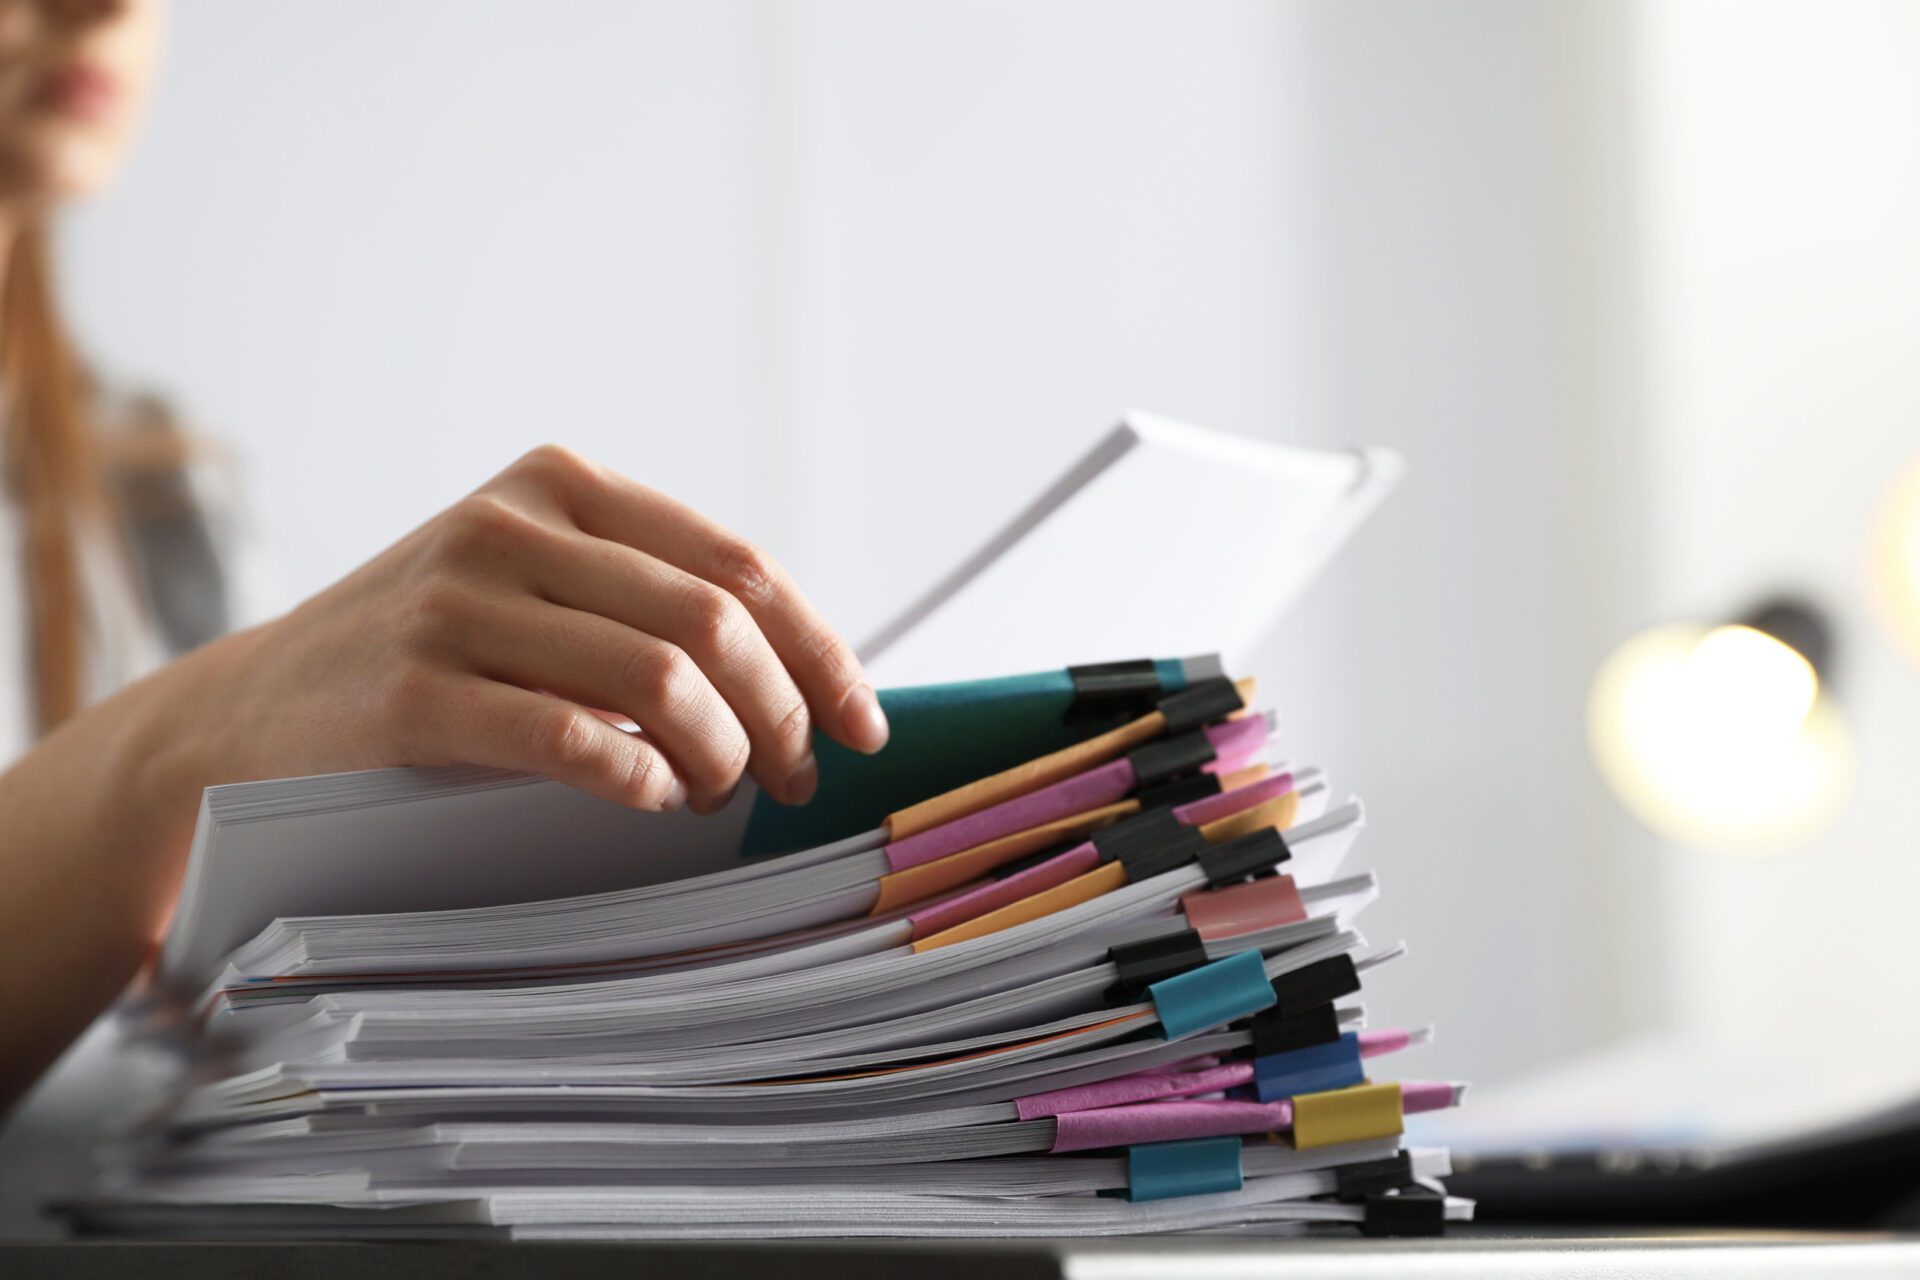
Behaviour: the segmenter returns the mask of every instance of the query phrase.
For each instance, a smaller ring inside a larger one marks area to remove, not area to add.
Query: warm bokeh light
[[[1817,674],[1802,655],[1773,637],[1745,626],[1669,625],[1643,631],[1618,648],[1596,675],[1589,703],[1590,740],[1598,768],[1628,809],[1651,829],[1676,842],[1702,848],[1744,851],[1787,847],[1807,837],[1829,820],[1847,793],[1853,770],[1852,736],[1831,699],[1821,697]]]
[[[1920,663],[1920,461],[1907,467],[1888,490],[1874,534],[1875,587],[1884,613],[1910,656]]]
[[[1728,625],[1712,629],[1696,643],[1686,661],[1685,684],[1689,718],[1698,723],[1715,725],[1717,732],[1744,737],[1749,734],[1772,735],[1791,733],[1803,724],[1819,693],[1818,678],[1810,661],[1775,637],[1745,625]]]

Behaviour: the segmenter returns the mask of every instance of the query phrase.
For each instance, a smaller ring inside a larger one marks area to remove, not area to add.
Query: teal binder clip
[[[1228,1023],[1275,1005],[1275,991],[1266,976],[1260,952],[1251,949],[1156,982],[1148,988],[1168,1041]]]
[[[1363,1083],[1365,1077],[1357,1034],[1349,1032],[1332,1042],[1255,1059],[1255,1077],[1257,1096],[1261,1102],[1271,1102],[1303,1094],[1323,1092]]]
[[[1131,1201],[1145,1201],[1241,1190],[1242,1185],[1241,1140],[1237,1135],[1136,1145],[1128,1149],[1128,1187],[1126,1198]]]

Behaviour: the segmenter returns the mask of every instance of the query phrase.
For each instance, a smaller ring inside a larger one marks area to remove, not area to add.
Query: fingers
[[[576,525],[586,533],[645,552],[727,593],[745,608],[805,699],[818,726],[844,745],[865,752],[878,751],[888,739],[885,717],[851,647],[828,626],[781,567],[754,546],[681,503],[560,450],[540,450],[527,461]]]
[[[580,534],[553,552],[539,571],[545,594],[558,605],[625,625],[627,637],[657,637],[693,660],[744,732],[749,768],[761,787],[780,801],[794,805],[812,799],[818,772],[812,753],[812,720],[807,702],[753,616],[729,593],[659,559],[615,542]],[[604,704],[627,713],[657,737],[653,724],[624,702]],[[569,694],[586,699],[610,696],[605,690]],[[679,752],[663,738],[668,754],[678,762]]]
[[[449,673],[435,679],[419,681],[405,696],[406,711],[422,749],[445,759],[542,774],[602,798],[641,810],[678,809],[687,799],[687,789],[661,751],[643,739],[612,726],[585,709],[558,698],[469,674]]]
[[[889,728],[879,701],[851,647],[825,622],[782,568],[751,544],[716,527],[715,534],[686,538],[664,557],[726,590],[748,608],[805,694],[827,732],[843,744],[866,753],[878,752],[888,741]]]
[[[705,669],[676,644],[594,612],[525,597],[509,597],[484,610],[461,642],[474,671],[524,688],[542,690],[581,705],[621,713],[638,724],[684,784],[689,804],[698,813],[722,808],[732,794],[749,759],[750,740],[734,710],[709,679]]]

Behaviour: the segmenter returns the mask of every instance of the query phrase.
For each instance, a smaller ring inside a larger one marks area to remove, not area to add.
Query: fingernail
[[[802,805],[812,799],[817,788],[818,772],[816,759],[810,753],[805,761],[788,776],[783,787],[784,802],[791,805]]]
[[[688,790],[684,781],[677,776],[675,776],[669,789],[662,801],[660,807],[662,811],[671,811],[680,809],[686,804],[688,797]]]
[[[876,752],[886,745],[889,735],[889,727],[876,695],[869,685],[862,684],[857,686],[846,695],[840,711],[843,729],[851,744],[869,754]]]
[[[692,808],[695,813],[704,816],[719,812],[731,802],[738,790],[738,781],[723,792],[706,801],[694,804]]]

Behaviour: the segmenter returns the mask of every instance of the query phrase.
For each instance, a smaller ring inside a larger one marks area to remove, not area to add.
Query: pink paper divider
[[[1126,1105],[1165,1098],[1220,1091],[1250,1082],[1254,1076],[1251,1062],[1234,1062],[1190,1072],[1143,1072],[1081,1086],[1040,1093],[1016,1100],[1019,1117],[1024,1120]]]
[[[892,843],[885,848],[891,871],[901,871],[1053,820],[1122,800],[1136,783],[1130,760],[1123,758]],[[1204,730],[1217,755],[1209,767],[1216,767],[1231,759],[1239,759],[1227,772],[1243,765],[1265,740],[1268,730],[1264,716],[1253,716],[1212,725]]]
[[[1360,1053],[1363,1058],[1399,1051],[1408,1047],[1411,1042],[1411,1034],[1406,1029],[1380,1028],[1359,1032],[1358,1039]]]
[[[1056,1117],[1056,1137],[1051,1149],[1054,1153],[1193,1138],[1246,1134],[1261,1134],[1291,1128],[1292,1102],[1257,1103],[1228,1100],[1177,1100],[1063,1113]]]
[[[984,884],[909,915],[916,940],[955,926],[1081,875],[1099,867],[1099,856],[1092,843],[1085,843],[1006,878]]]
[[[1130,1074],[1130,1077],[1162,1077],[1172,1075],[1181,1075],[1210,1069],[1222,1064],[1222,1056],[1218,1054],[1209,1054],[1144,1069]]]
[[[1114,803],[1125,797],[1133,784],[1133,765],[1124,757],[1104,765],[887,845],[886,852],[891,870],[901,871],[983,843],[1089,809]]]
[[[911,914],[917,939],[947,929],[1098,867],[1098,854],[1089,841],[1025,872],[966,891]],[[1197,825],[1189,814],[1204,805],[1213,805],[1219,817],[1248,808],[1292,789],[1291,775],[1282,774],[1173,809],[1174,819],[1188,825]]]
[[[1281,773],[1176,807],[1172,812],[1178,820],[1188,825],[1198,826],[1213,822],[1277,798],[1294,790],[1294,781],[1291,773]]]
[[[1306,919],[1309,914],[1290,875],[1280,874],[1212,890],[1195,890],[1183,895],[1180,901],[1189,925],[1205,941],[1229,938]]]
[[[1456,1090],[1452,1082],[1401,1082],[1403,1114],[1411,1114],[1445,1109],[1454,1105]]]
[[[1292,1100],[1263,1103],[1223,1099],[1180,1099],[1056,1113],[1056,1135],[1051,1149],[1054,1153],[1203,1137],[1272,1133],[1292,1128]],[[1453,1106],[1457,1088],[1450,1082],[1404,1082],[1400,1084],[1403,1115],[1438,1110]]]
[[[1251,1061],[1232,1061],[1184,1070],[1163,1067],[1075,1087],[1040,1093],[1015,1100],[1019,1118],[1028,1120],[1222,1091],[1253,1082],[1255,1069]],[[1408,1111],[1432,1110],[1452,1104],[1452,1085],[1443,1083],[1403,1085],[1403,1108]],[[1411,1034],[1404,1029],[1384,1028],[1358,1033],[1361,1056],[1371,1057],[1407,1048]]]
[[[1229,773],[1244,767],[1266,742],[1270,733],[1265,715],[1254,714],[1238,719],[1206,727],[1205,732],[1214,749],[1216,758],[1202,767],[1204,772]]]

